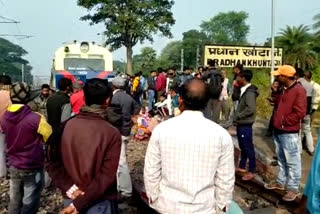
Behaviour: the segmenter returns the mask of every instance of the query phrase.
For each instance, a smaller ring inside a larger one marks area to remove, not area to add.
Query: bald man
[[[206,84],[200,79],[187,80],[180,92],[179,107],[182,113],[180,116],[167,120],[156,127],[153,132],[149,142],[145,160],[144,178],[146,191],[149,198],[150,206],[160,213],[225,213],[231,202],[235,179],[234,158],[233,144],[230,136],[227,131],[212,121],[205,118],[201,111],[206,105],[209,99],[208,88]]]

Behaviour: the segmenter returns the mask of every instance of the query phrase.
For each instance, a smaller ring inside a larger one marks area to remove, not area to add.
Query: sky
[[[35,36],[32,38],[21,40],[12,37],[5,37],[14,43],[21,45],[29,54],[25,57],[33,67],[33,74],[37,76],[49,76],[53,57],[55,50],[62,45],[62,43],[75,40],[80,41],[94,41],[101,43],[102,37],[99,33],[103,32],[105,26],[101,25],[90,26],[89,22],[81,21],[78,19],[87,13],[85,9],[78,7],[75,0],[0,0],[0,15],[21,22],[20,24],[0,24],[0,34],[22,34]],[[169,41],[182,39],[182,33],[192,29],[198,29],[203,20],[208,20],[220,12],[237,11],[245,11],[249,13],[249,17],[247,22],[250,26],[250,32],[248,38],[249,43],[261,44],[270,36],[271,28],[271,0],[180,0],[176,0],[173,8],[173,12],[176,23],[172,28],[173,39],[168,39],[154,34],[154,43],[147,42],[135,46],[134,50],[134,54],[138,54],[141,48],[145,46],[152,46],[159,54]],[[276,10],[276,32],[278,32],[287,25],[293,26],[297,26],[301,24],[311,25],[313,16],[320,13],[320,7],[319,0],[275,0]],[[126,52],[123,47],[113,53],[114,60],[126,61]]]

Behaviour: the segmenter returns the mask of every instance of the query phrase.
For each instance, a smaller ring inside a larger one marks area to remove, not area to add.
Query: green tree
[[[208,41],[206,34],[197,30],[190,30],[184,33],[183,34],[183,38],[182,43],[184,51],[184,64],[187,66],[192,67],[196,66],[197,62],[197,47],[199,50],[199,60],[198,65],[201,65],[203,62],[203,50],[204,46]]]
[[[315,38],[312,41],[312,46],[313,46],[312,48],[315,52],[320,53],[320,13],[316,15],[315,15],[313,19],[316,22],[313,25],[313,29],[316,31],[314,35]]]
[[[132,60],[133,52],[132,48],[139,42],[141,43],[146,40],[153,41],[152,35],[159,32],[164,36],[169,37],[173,37],[170,31],[170,27],[175,23],[171,9],[174,3],[175,2],[171,0],[98,0],[78,0],[78,5],[90,10],[89,14],[82,17],[81,20],[89,20],[92,25],[94,24],[103,23],[105,27],[104,35],[106,36],[106,45],[110,45],[112,50],[118,49],[122,46],[125,46],[127,50],[127,72],[132,74]]]
[[[320,13],[316,15],[315,15],[313,19],[315,22],[313,25],[313,29],[316,30],[316,33],[315,33],[318,38],[320,38]]]
[[[317,61],[317,56],[315,52],[311,49],[312,45],[312,36],[309,32],[309,27],[307,26],[301,25],[297,27],[295,26],[292,27],[288,26],[284,29],[281,30],[279,39],[278,41],[280,46],[284,48],[284,62],[287,64],[291,64],[303,68],[312,68],[316,65]]]
[[[139,55],[135,55],[133,58],[133,64],[134,72],[143,72],[144,74],[148,74],[151,70],[156,69],[157,61],[157,55],[155,50],[151,47],[145,47],[141,49],[141,53]]]
[[[238,44],[247,44],[247,38],[249,31],[250,27],[246,22],[248,17],[248,13],[241,11],[239,12],[232,11],[225,13],[220,13],[212,18],[208,21],[203,21],[200,26],[203,33],[204,32],[212,43],[229,45]]]
[[[13,80],[14,81],[20,81],[22,80],[21,76],[22,76],[21,72],[22,64],[26,65],[25,66],[25,81],[29,83],[32,83],[33,78],[31,74],[32,67],[30,66],[28,61],[22,58],[27,54],[27,51],[22,48],[21,46],[14,44],[7,40],[3,38],[0,38],[0,75],[4,75],[5,74],[10,76]]]
[[[126,63],[122,61],[116,60],[114,60],[113,63],[113,69],[115,72],[124,73],[126,72]]]
[[[165,46],[161,52],[159,59],[159,67],[166,69],[170,67],[174,67],[178,69],[176,70],[179,70],[181,63],[181,49],[183,48],[183,44],[182,41],[172,41]]]

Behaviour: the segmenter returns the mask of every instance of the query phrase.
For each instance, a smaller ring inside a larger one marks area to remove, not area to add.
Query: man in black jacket
[[[117,174],[118,186],[118,190],[122,196],[127,198],[132,196],[132,184],[128,167],[126,159],[126,149],[129,139],[131,131],[132,123],[131,117],[138,114],[140,110],[140,106],[136,103],[134,99],[123,90],[126,85],[126,79],[120,77],[116,77],[112,82],[113,92],[113,96],[111,102],[112,105],[120,106],[122,113],[122,125],[121,129],[122,141],[120,158],[118,171]]]
[[[59,90],[60,91],[56,93],[49,98],[47,102],[48,123],[52,126],[53,130],[56,130],[62,122],[66,121],[71,115],[71,109],[69,93],[72,92],[72,82],[70,79],[66,78],[61,78],[63,79],[60,79],[58,84]]]
[[[258,88],[250,83],[253,75],[251,70],[244,70],[238,74],[237,79],[238,84],[241,88],[239,103],[233,119],[234,123],[237,127],[237,135],[239,144],[241,151],[241,159],[237,171],[245,173],[242,179],[245,180],[251,180],[254,176],[256,168],[255,152],[254,150],[253,139],[252,126],[255,120],[256,112],[256,99],[258,95]],[[249,159],[249,171],[246,170],[247,159]]]
[[[224,80],[223,79],[221,70],[219,69],[215,63],[215,61],[211,61],[207,63],[210,65],[209,69],[202,75],[202,79],[207,82],[209,86],[209,90],[210,98],[208,102],[206,107],[203,112],[206,118],[211,120],[216,123],[219,123],[220,114],[221,110],[220,100],[219,100],[221,93],[223,85],[222,84]]]

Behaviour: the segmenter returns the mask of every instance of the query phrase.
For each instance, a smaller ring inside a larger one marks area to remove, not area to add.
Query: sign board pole
[[[275,31],[275,4],[274,0],[270,0],[272,1],[272,7],[271,24],[271,37],[272,41],[271,56],[271,72],[273,72],[275,69],[274,55],[275,43],[274,33]],[[274,77],[273,77],[272,73],[270,73],[271,79],[271,84],[273,83],[274,79]]]

